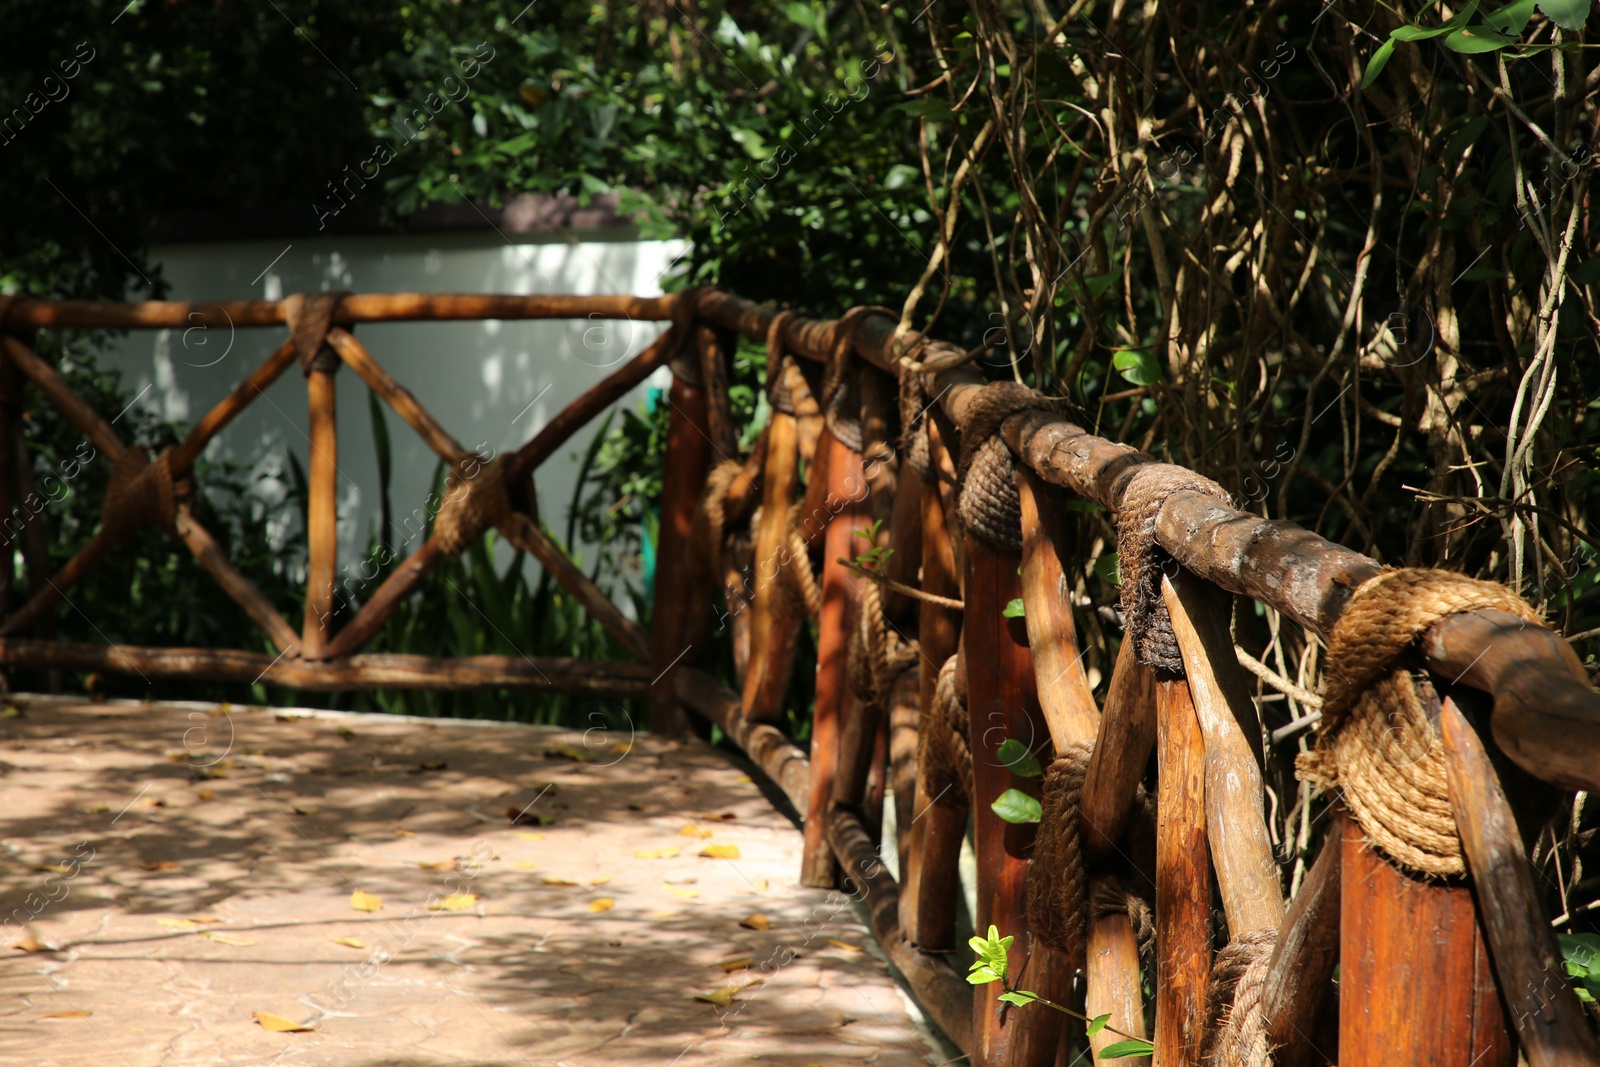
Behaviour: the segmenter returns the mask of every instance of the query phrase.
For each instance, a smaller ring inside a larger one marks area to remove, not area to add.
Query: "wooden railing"
[[[0,307],[0,444],[17,441],[15,371],[29,378],[117,465],[100,534],[0,628],[0,663],[266,681],[299,687],[541,685],[648,698],[652,730],[683,730],[685,708],[718,724],[792,801],[805,829],[804,883],[851,888],[868,907],[877,939],[937,1023],[978,1064],[1054,1065],[1064,1049],[1120,1040],[1039,1005],[1002,1005],[999,984],[969,986],[957,934],[959,858],[970,820],[978,876],[976,927],[1016,936],[1009,964],[1017,984],[1154,1043],[1156,1064],[1515,1064],[1600,1064],[1600,1050],[1563,968],[1512,806],[1534,779],[1569,790],[1600,787],[1600,702],[1570,647],[1505,590],[1433,572],[1395,572],[1297,526],[1237,510],[1213,482],[1083,430],[1062,407],[1013,383],[986,384],[954,346],[897,331],[892,314],[861,308],[826,322],[757,306],[718,290],[694,290],[662,299],[329,295],[227,304],[12,303]],[[562,412],[520,450],[490,465],[475,461],[346,329],[380,319],[563,317],[658,319],[672,324],[654,345]],[[661,364],[674,369],[652,629],[644,636],[545,537],[528,511],[529,473],[573,432]],[[307,377],[313,441],[305,619],[298,633],[230,564],[188,511],[192,463],[206,442],[298,357]],[[638,661],[630,665],[360,655],[359,648],[433,566],[492,527],[539,559]],[[200,321],[290,328],[291,338],[177,447],[154,459],[131,453],[25,342],[26,331],[50,327],[189,327]],[[332,373],[347,363],[452,466],[451,492],[432,535],[338,631],[329,626],[334,534]],[[165,526],[268,634],[281,653],[65,645],[22,637],[67,588],[141,523]],[[1333,792],[1319,855],[1290,897],[1264,816],[1263,728],[1228,627],[1234,594],[1254,599],[1327,642],[1325,723],[1303,774]],[[1101,506],[1117,518],[1127,634],[1099,702],[1086,671],[1067,578],[1085,564],[1068,550],[1074,499]],[[740,455],[727,393],[736,335],[766,343],[772,415],[750,454]],[[779,727],[806,619],[817,621],[815,703],[806,751]],[[727,621],[735,668],[730,687],[711,672],[715,618]],[[992,805],[1011,790],[1040,801],[1040,821],[1004,821]],[[899,878],[879,858],[891,795]],[[1217,950],[1213,898],[1220,899],[1226,946]]]

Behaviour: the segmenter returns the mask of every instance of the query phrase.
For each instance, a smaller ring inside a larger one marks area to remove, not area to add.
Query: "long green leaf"
[[[1360,88],[1364,90],[1370,86],[1380,74],[1394,52],[1397,40],[1392,37],[1381,45],[1369,60]]]

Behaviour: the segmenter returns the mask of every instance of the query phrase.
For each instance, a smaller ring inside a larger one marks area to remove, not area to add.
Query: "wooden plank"
[[[1079,807],[1082,846],[1088,863],[1101,863],[1112,856],[1137,803],[1137,792],[1157,737],[1156,686],[1153,672],[1138,661],[1131,640],[1122,640],[1109,685],[1097,742],[1087,771]]]
[[[278,685],[306,691],[335,691],[365,688],[405,688],[443,690],[490,687],[568,692],[622,699],[641,699],[649,688],[648,666],[621,662],[587,662],[569,659],[514,656],[485,656],[442,658],[403,654],[365,655],[336,660],[309,661],[240,650],[81,644],[16,638],[0,639],[0,663],[135,675],[150,678],[181,678]]]
[[[1026,920],[1026,871],[1036,829],[1034,824],[1009,824],[993,812],[990,804],[1011,787],[1037,797],[1041,780],[1017,777],[1001,761],[996,751],[1006,739],[1015,739],[1035,749],[1049,737],[1040,708],[1024,620],[1004,618],[1004,607],[1023,592],[1016,559],[1000,555],[974,538],[967,541],[964,642],[974,780],[974,847],[977,863],[978,931],[994,923],[1003,934],[1017,937],[1011,956],[1014,974],[1027,967],[1032,947]],[[1003,1008],[996,999],[1002,990],[997,982],[978,988],[975,1005],[973,1065],[1052,1064],[1062,1028],[1061,1014]],[[1043,980],[1035,991],[1055,1001],[1059,992]],[[1059,977],[1052,972],[1039,976],[1053,981]]]
[[[1483,947],[1470,888],[1459,884],[1431,884],[1400,872],[1377,851],[1367,847],[1358,824],[1351,819],[1344,834],[1341,878],[1339,1063],[1351,1067],[1384,1064],[1428,1064],[1437,1067],[1510,1067],[1506,1060],[1477,1059],[1474,1037],[1483,1005],[1474,988]]]
[[[1306,1067],[1334,1061],[1335,1057],[1316,1047],[1315,1036],[1324,1006],[1336,999],[1332,980],[1339,957],[1340,882],[1345,818],[1342,808],[1335,807],[1322,848],[1290,905],[1269,965],[1261,1006],[1275,1067]]]
[[[790,612],[789,606],[778,606],[778,576],[789,551],[789,511],[795,495],[799,472],[798,419],[780,411],[773,411],[769,426],[762,483],[762,508],[755,544],[751,622],[752,659],[743,690],[746,715],[757,721],[773,722],[782,714],[782,700],[789,683],[799,631],[799,619],[777,618]]]
[[[1116,911],[1091,919],[1089,924],[1085,968],[1085,1013],[1092,1018],[1109,1014],[1109,1025],[1135,1037],[1147,1037],[1141,988],[1141,964],[1134,930],[1126,912]],[[1107,1029],[1088,1039],[1096,1058],[1104,1048],[1125,1039]],[[1148,1056],[1115,1060],[1117,1064],[1129,1067],[1149,1067]],[[1101,879],[1092,879],[1088,898],[1094,901]]]
[[[183,441],[174,450],[169,462],[175,475],[188,471],[212,438],[223,429],[258,396],[274,383],[297,360],[298,352],[292,340],[285,341],[247,378],[197,422]]]
[[[1545,912],[1512,810],[1481,740],[1449,696],[1442,701],[1441,728],[1450,786],[1450,798],[1497,975],[1529,1067],[1593,1067],[1600,1064],[1600,1048],[1566,975],[1562,955]]]
[[[1157,963],[1154,1067],[1198,1067],[1206,1025],[1206,1000],[1211,968],[1211,874],[1207,843],[1204,740],[1188,684],[1181,679],[1157,681],[1156,690],[1158,768],[1156,890]]]
[[[661,507],[650,637],[651,662],[657,676],[651,690],[650,731],[670,736],[681,734],[688,726],[680,707],[672,673],[677,663],[692,649],[697,629],[696,615],[709,609],[709,602],[696,604],[688,548],[693,517],[703,490],[709,462],[710,444],[705,432],[705,394],[675,375],[668,397],[671,406]]]
[[[853,531],[865,524],[867,492],[860,455],[830,435],[827,465],[828,509],[834,513],[824,538],[824,560],[821,583],[823,600],[817,640],[818,651],[811,747],[813,786],[810,809],[805,813],[805,845],[801,877],[802,885],[831,888],[835,883],[834,862],[825,840],[825,814],[837,767],[840,730],[851,703],[847,674],[847,646],[856,595],[854,576],[837,560],[853,557]]]
[[[307,530],[308,561],[301,643],[303,656],[308,659],[320,659],[333,632],[332,624],[335,574],[337,563],[337,458],[336,383],[332,372],[314,368],[307,377],[308,405],[310,419]]]
[[[254,583],[235,569],[207,530],[196,520],[186,506],[179,508],[175,523],[178,535],[201,565],[224,590],[268,636],[281,651],[298,655],[301,643],[290,625]]]
[[[1264,791],[1257,745],[1261,736],[1255,708],[1246,689],[1228,628],[1229,602],[1224,594],[1181,572],[1162,578],[1162,591],[1182,655],[1190,695],[1204,743],[1206,825],[1212,861],[1231,936],[1263,929],[1278,930],[1284,918],[1283,891],[1264,816]],[[1257,744],[1244,731],[1249,727]]]
[[[571,319],[670,320],[682,293],[658,297],[616,296],[388,293],[380,294],[351,294],[342,299],[332,321],[343,326],[364,322],[501,319]],[[261,327],[287,324],[280,300],[261,300],[176,302],[22,301],[13,304],[0,320],[8,329],[51,327],[114,329],[183,329],[193,327]]]
[[[327,342],[350,367],[412,428],[433,451],[448,463],[455,465],[470,455],[415,397],[411,392],[397,382],[372,356],[365,346],[346,330],[335,326],[328,332]]]

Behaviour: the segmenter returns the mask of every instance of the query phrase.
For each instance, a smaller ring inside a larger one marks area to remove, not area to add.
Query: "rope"
[[[1213,965],[1209,990],[1207,1018],[1218,1021],[1206,1032],[1201,1062],[1207,1067],[1273,1067],[1262,1004],[1270,962],[1278,937],[1277,930],[1268,928],[1238,934],[1217,955]]]
[[[1502,586],[1436,569],[1400,569],[1387,571],[1357,588],[1330,636],[1322,717],[1315,749],[1297,757],[1297,776],[1327,789],[1339,787],[1368,840],[1398,865],[1426,876],[1443,877],[1466,873],[1450,798],[1446,764],[1433,725],[1402,658],[1419,636],[1443,616],[1475,610],[1503,610],[1540,626],[1543,622],[1531,606]]]
[[[960,426],[960,457],[957,474],[960,493],[957,509],[966,531],[997,551],[1015,557],[1022,549],[1020,500],[1017,491],[1015,466],[1010,451],[998,434],[1006,419],[1021,412],[1037,410],[1060,412],[1062,405],[1016,382],[996,382],[983,387],[969,403]]]
[[[457,555],[474,544],[492,527],[513,544],[527,541],[524,526],[534,527],[534,518],[512,507],[506,483],[506,468],[501,455],[486,464],[470,455],[452,470],[446,484],[444,497],[434,522],[433,537],[441,549],[449,555]]]
[[[828,427],[836,439],[853,451],[860,452],[862,445],[860,413],[859,375],[850,371],[860,369],[852,367],[848,358],[854,346],[856,332],[862,320],[873,315],[885,315],[898,321],[899,315],[884,307],[872,306],[857,306],[846,311],[834,325],[834,343],[828,358],[821,391],[822,406]]]
[[[1039,940],[1063,952],[1071,969],[1084,964],[1088,916],[1087,881],[1082,854],[1078,806],[1094,745],[1091,740],[1074,744],[1052,761],[1046,772],[1041,796],[1042,813],[1027,877],[1027,916],[1030,928]]]
[[[164,450],[152,462],[141,447],[131,446],[122,450],[113,463],[101,516],[101,535],[114,544],[121,543],[146,526],[154,526],[175,535],[177,502],[173,475],[170,465],[171,448]]]
[[[1091,917],[1097,919],[1110,914],[1125,914],[1133,929],[1141,960],[1147,972],[1153,969],[1156,934],[1153,909],[1145,899],[1110,879],[1097,880],[1089,905]]]
[[[308,377],[314,370],[332,374],[342,363],[337,354],[325,341],[332,324],[332,317],[342,299],[351,294],[343,291],[292,294],[281,301],[303,374]]]
[[[707,476],[701,497],[692,520],[689,550],[691,571],[704,581],[708,581],[720,589],[722,576],[717,573],[725,539],[726,513],[726,498],[735,478],[741,475],[743,468],[738,460],[725,459],[713,467]]]
[[[782,593],[778,603],[786,604],[791,612],[802,612],[813,618],[820,616],[822,597],[821,589],[812,568],[809,547],[796,525],[801,505],[797,503],[791,506],[789,518],[789,534],[787,548],[781,555],[777,587]]]
[[[971,753],[968,740],[969,722],[965,701],[957,686],[958,656],[953,654],[941,668],[932,705],[924,719],[918,737],[919,795],[927,795],[931,803],[950,793],[962,806],[968,805],[973,794]],[[925,794],[921,787],[926,783]]]
[[[1118,543],[1122,580],[1120,597],[1128,634],[1132,639],[1140,662],[1146,666],[1182,674],[1183,663],[1161,590],[1162,567],[1170,558],[1156,542],[1155,521],[1169,494],[1182,490],[1202,492],[1225,501],[1230,498],[1220,485],[1180,466],[1156,463],[1139,466],[1125,487],[1117,513]]]
[[[886,707],[891,689],[899,675],[916,664],[920,655],[916,643],[907,640],[894,628],[889,625],[883,613],[881,587],[868,581],[861,590],[857,613],[857,624],[852,630],[847,648],[847,677],[853,692],[865,702],[880,707]]]
[[[925,482],[935,481],[937,473],[932,465],[927,420],[932,417],[927,410],[930,405],[924,386],[923,375],[913,367],[908,359],[904,359],[896,365],[901,436],[900,441],[901,453],[914,472]]]
[[[769,403],[774,410],[793,416],[801,414],[794,393],[794,387],[788,375],[792,361],[785,354],[783,335],[795,313],[784,309],[775,315],[769,326],[766,342],[767,346],[766,385]]]

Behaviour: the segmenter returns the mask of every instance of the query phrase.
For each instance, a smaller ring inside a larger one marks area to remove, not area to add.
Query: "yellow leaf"
[[[663,887],[680,897],[685,898],[692,898],[697,897],[701,894],[696,890],[675,886],[669,883],[663,883]]]
[[[690,824],[683,827],[678,831],[681,835],[698,838],[709,838],[713,836],[712,831],[706,830],[696,825]]]
[[[615,902],[613,898],[599,898],[590,902],[589,906],[590,912],[599,913],[607,911],[614,907]]]
[[[360,949],[364,948],[364,943],[361,939],[354,937],[334,937],[329,939],[338,944],[355,949]]]
[[[159,925],[173,928],[184,929],[191,929],[199,925],[194,921],[186,919],[161,918],[156,920]]]
[[[635,858],[644,859],[663,859],[676,857],[680,853],[680,849],[677,845],[650,850],[636,850],[634,854]]]
[[[393,832],[396,837],[415,837],[416,833],[407,829],[397,827],[393,828]]]
[[[554,886],[577,886],[577,882],[556,876],[551,875],[549,876],[544,876],[541,880],[543,884]]]
[[[455,870],[458,866],[458,861],[454,859],[428,863],[419,863],[419,868],[425,870]]]
[[[226,921],[220,917],[212,916],[190,916],[189,921],[194,923],[205,924],[217,924]]]
[[[214,792],[210,790],[201,790],[196,793],[197,799],[201,801],[210,801],[214,799]]]
[[[28,953],[36,953],[56,951],[45,943],[31,936],[27,936],[12,944],[11,947]]]
[[[47,1019],[55,1019],[78,1018],[92,1016],[93,1011],[74,1011],[51,1013],[45,1014],[40,1018]]]
[[[430,905],[430,910],[441,911],[460,911],[472,909],[477,903],[479,898],[476,894],[467,893],[452,894]]]
[[[698,1001],[706,1002],[725,1007],[729,1005],[740,990],[740,986],[728,985],[719,988],[706,995],[697,995],[694,999]]]
[[[350,902],[352,909],[361,911],[374,912],[383,908],[382,897],[359,890],[354,890],[351,895]]]
[[[701,850],[698,854],[702,858],[736,859],[740,858],[739,848],[735,845],[711,845]]]
[[[312,1027],[301,1025],[281,1016],[263,1012],[254,1012],[253,1016],[260,1026],[267,1031],[276,1033],[307,1032],[312,1031]]]
[[[607,875],[603,875],[589,880],[589,885],[596,886],[606,884],[611,881],[611,876]]]
[[[541,840],[547,837],[546,833],[537,832],[519,832],[515,835],[520,839],[527,840]]]
[[[771,929],[771,923],[767,916],[759,913],[756,913],[749,916],[739,924],[742,927],[759,931],[765,931]]]
[[[32,871],[71,875],[75,874],[75,869],[63,864],[38,864],[31,867]]]
[[[203,935],[212,940],[232,946],[241,947],[251,946],[257,944],[254,941],[232,938],[223,934],[215,932],[208,931]]]
[[[738,890],[739,894],[762,895],[768,893],[769,885],[767,878],[759,878],[754,881],[749,888]]]
[[[827,943],[842,950],[853,952],[857,952],[861,951],[861,946],[833,938],[828,938]]]
[[[746,783],[752,783],[753,781],[752,777],[747,774],[742,774],[735,780],[741,784]]]
[[[534,862],[530,860],[520,860],[515,865],[516,869],[523,870],[531,870],[536,866]]]
[[[746,969],[753,965],[755,957],[745,956],[719,962],[717,965],[726,972],[729,972]]]

